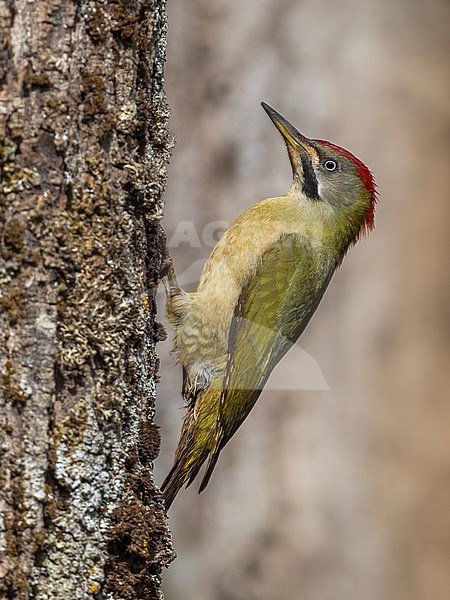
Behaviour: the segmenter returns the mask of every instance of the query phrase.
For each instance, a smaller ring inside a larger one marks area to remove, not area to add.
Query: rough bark
[[[0,533],[0,597],[21,599],[160,598],[160,573],[174,557],[161,501],[152,479],[152,463],[159,451],[159,433],[153,422],[157,363],[155,344],[162,332],[155,320],[155,293],[161,258],[159,228],[170,143],[167,127],[168,111],[163,89],[166,23],[165,0],[133,0],[126,2],[45,0],[40,2],[13,0],[0,3],[0,81],[1,85],[0,154],[2,169],[0,208],[0,368],[1,412]]]

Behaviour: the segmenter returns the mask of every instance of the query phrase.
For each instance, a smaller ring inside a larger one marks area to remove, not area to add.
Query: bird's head
[[[359,234],[374,229],[374,215],[376,200],[376,191],[374,179],[367,166],[347,150],[329,142],[321,140],[309,139],[301,134],[283,117],[263,101],[262,106],[284,138],[288,151],[293,171],[293,186],[311,201],[326,202],[338,211],[347,211],[354,206],[357,213],[361,215]]]

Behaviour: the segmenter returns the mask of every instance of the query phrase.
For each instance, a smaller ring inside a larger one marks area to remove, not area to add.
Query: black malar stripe
[[[318,189],[318,183],[311,161],[306,157],[302,156],[301,159],[303,171],[303,179],[302,190],[305,195],[309,198],[315,200],[319,200]]]

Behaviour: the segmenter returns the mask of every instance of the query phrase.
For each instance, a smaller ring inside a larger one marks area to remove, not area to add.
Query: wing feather
[[[298,235],[291,234],[283,237],[265,252],[255,272],[246,285],[237,303],[229,335],[228,356],[220,401],[219,415],[214,445],[200,490],[206,487],[221,450],[236,431],[251,410],[262,391],[273,369],[302,333],[318,305],[335,269],[335,264],[324,265]]]

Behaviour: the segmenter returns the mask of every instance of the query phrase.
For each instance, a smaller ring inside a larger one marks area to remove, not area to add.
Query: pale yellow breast
[[[185,323],[179,333],[178,343],[183,362],[196,362],[200,360],[215,360],[227,353],[228,334],[236,305],[245,284],[255,269],[259,259],[265,251],[283,235],[294,233],[305,234],[313,245],[315,237],[320,241],[320,232],[316,236],[314,231],[315,223],[320,223],[321,219],[310,219],[311,201],[306,202],[296,194],[290,193],[284,196],[265,200],[250,208],[237,219],[222,236],[205,265],[196,293],[192,295],[193,302]],[[323,210],[318,205],[315,210]]]

